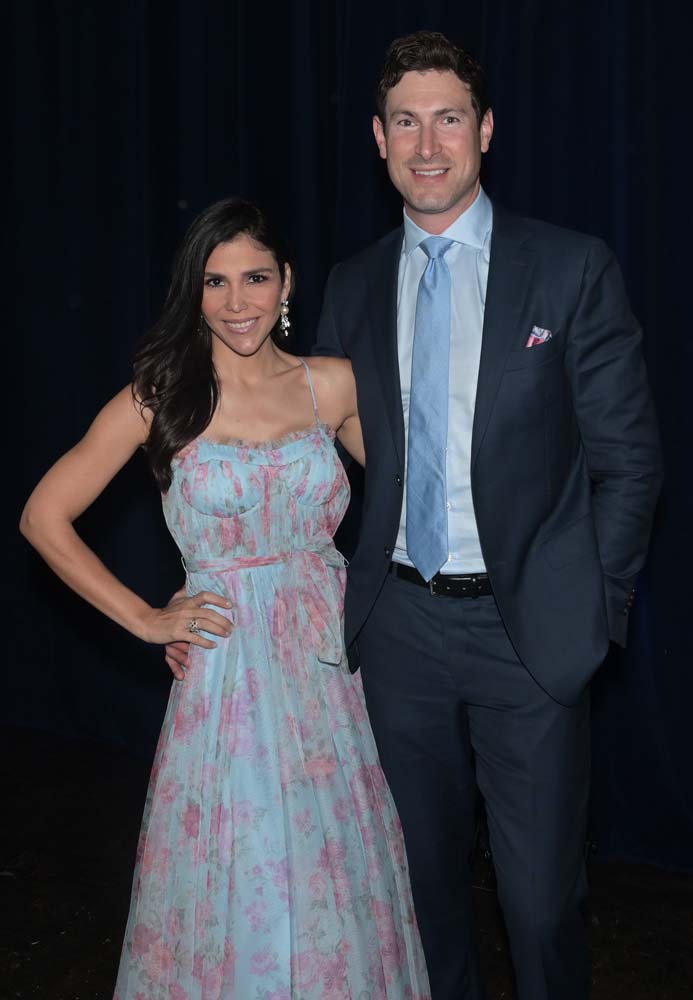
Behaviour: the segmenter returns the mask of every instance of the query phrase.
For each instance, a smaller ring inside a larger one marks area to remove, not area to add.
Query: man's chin
[[[454,208],[455,203],[455,199],[430,196],[431,197],[413,199],[405,198],[405,203],[409,212],[413,212],[428,215],[436,215],[445,213]]]

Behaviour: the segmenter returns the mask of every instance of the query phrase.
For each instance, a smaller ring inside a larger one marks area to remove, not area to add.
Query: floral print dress
[[[233,633],[210,651],[192,645],[186,680],[174,683],[157,750],[144,813],[129,916],[114,1000],[424,1000],[430,992],[414,913],[400,822],[378,761],[359,676],[348,671],[342,632],[344,564],[332,541],[348,501],[349,487],[329,429],[319,421],[308,366],[304,363],[315,410],[315,425],[271,443],[193,441],[174,459],[172,484],[163,501],[166,520],[186,562],[188,592],[215,591],[232,599]]]

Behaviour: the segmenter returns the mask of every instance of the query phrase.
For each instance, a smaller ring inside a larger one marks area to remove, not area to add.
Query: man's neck
[[[472,206],[478,197],[481,187],[478,181],[475,189],[466,197],[445,212],[435,213],[420,212],[405,203],[404,212],[418,227],[432,235],[439,235],[446,230],[463,214]]]

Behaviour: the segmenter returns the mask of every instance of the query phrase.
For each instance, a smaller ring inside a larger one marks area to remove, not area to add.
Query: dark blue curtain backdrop
[[[161,306],[174,248],[196,211],[232,191],[260,199],[279,217],[295,249],[298,285],[294,316],[301,351],[310,349],[328,267],[398,224],[400,208],[371,139],[372,92],[386,45],[396,35],[428,26],[462,39],[488,66],[497,130],[483,179],[490,196],[513,209],[599,235],[613,247],[621,262],[635,311],[644,325],[647,358],[664,438],[666,478],[647,569],[641,583],[628,652],[612,654],[594,685],[594,779],[591,832],[599,854],[693,870],[691,572],[690,510],[690,206],[691,160],[689,35],[670,4],[646,0],[583,0],[581,4],[524,0],[374,3],[320,0],[271,4],[232,0],[122,0],[118,3],[16,0],[6,23],[15,104],[6,125],[12,168],[2,227],[15,263],[7,275],[18,308],[5,334],[5,389],[12,409],[4,480],[12,502],[6,565],[11,589],[4,606],[6,676],[2,698],[3,716],[10,723],[113,741],[145,756],[152,753],[170,681],[160,650],[138,644],[66,591],[25,544],[14,528],[23,501],[44,469],[82,434],[96,410],[130,378],[129,358],[135,340]],[[151,602],[164,603],[182,580],[182,567],[163,526],[158,496],[139,455],[83,518],[79,527],[108,564]]]

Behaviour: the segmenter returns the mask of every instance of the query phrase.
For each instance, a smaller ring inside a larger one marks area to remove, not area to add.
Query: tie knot
[[[444,237],[436,236],[431,236],[421,242],[419,245],[426,255],[433,260],[445,255],[455,241]]]

